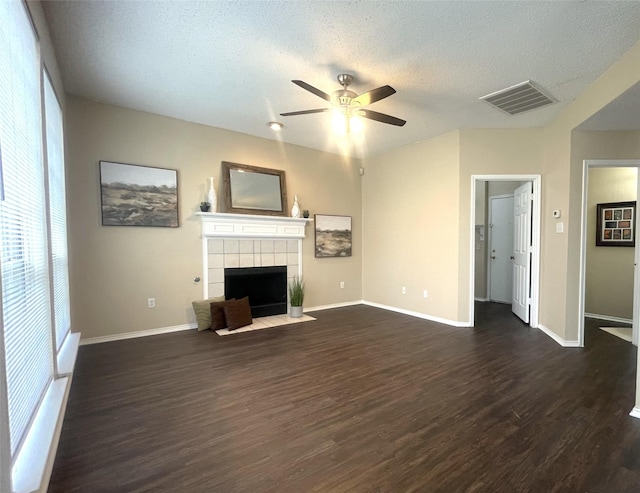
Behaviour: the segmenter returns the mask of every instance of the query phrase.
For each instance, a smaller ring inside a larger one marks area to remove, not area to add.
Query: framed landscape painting
[[[352,218],[349,216],[325,215],[316,214],[314,217],[315,227],[315,257],[350,257],[352,254]]]
[[[166,169],[104,161],[100,161],[101,206],[102,212],[102,226],[178,227],[177,170]]]
[[[635,247],[635,239],[636,201],[630,201],[628,202],[606,203],[597,204],[596,241],[596,246],[624,246]]]

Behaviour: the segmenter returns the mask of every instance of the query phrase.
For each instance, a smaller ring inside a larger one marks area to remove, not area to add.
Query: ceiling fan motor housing
[[[332,103],[342,106],[349,106],[352,100],[358,96],[355,92],[345,89],[341,89],[333,92],[332,97]]]
[[[353,82],[354,78],[352,75],[348,74],[339,74],[337,77],[338,82],[346,89],[349,85]]]

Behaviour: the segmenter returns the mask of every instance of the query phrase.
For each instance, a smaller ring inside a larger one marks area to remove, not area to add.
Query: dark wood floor
[[[633,345],[597,329],[597,321],[588,321],[585,349],[563,349],[548,337],[514,319],[507,305],[479,304],[475,329],[453,328],[362,305],[314,313],[317,321],[225,337],[193,331],[81,347],[71,394],[49,491],[53,492],[411,492],[640,492],[640,421],[627,415],[634,405],[636,352]]]

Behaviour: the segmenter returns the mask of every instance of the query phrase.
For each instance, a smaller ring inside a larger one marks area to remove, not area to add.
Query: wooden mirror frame
[[[287,209],[288,205],[286,188],[285,171],[242,164],[227,162],[222,161],[222,168],[223,189],[226,211],[231,213],[246,214],[268,215],[287,216]],[[259,209],[233,206],[234,198],[232,195],[231,178],[231,171],[242,171],[266,175],[279,176],[279,191],[274,190],[272,194],[279,194],[280,202],[280,209]]]

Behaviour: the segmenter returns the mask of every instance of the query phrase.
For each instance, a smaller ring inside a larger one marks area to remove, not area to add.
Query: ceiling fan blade
[[[365,106],[385,98],[392,95],[397,92],[391,86],[385,85],[362,94],[352,100],[351,105],[357,104],[355,105]]]
[[[327,101],[331,102],[331,96],[305,82],[300,80],[292,80],[293,83],[314,94],[326,100]]]
[[[325,112],[329,111],[328,107],[323,109],[317,109],[307,110],[292,112],[285,113],[281,113],[280,116],[290,116],[308,114]]]
[[[358,115],[369,119],[393,125],[400,126],[405,126],[406,121],[395,117],[377,112],[370,110],[364,109],[360,109],[356,111]]]

